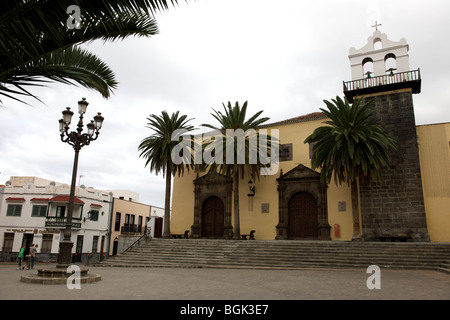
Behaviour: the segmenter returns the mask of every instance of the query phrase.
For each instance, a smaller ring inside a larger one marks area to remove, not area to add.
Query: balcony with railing
[[[353,102],[353,98],[358,95],[370,94],[385,91],[395,90],[407,88],[411,88],[413,93],[420,93],[421,87],[421,82],[420,69],[410,71],[397,73],[391,72],[385,75],[349,81],[343,81],[343,91],[349,102]]]
[[[46,216],[45,227],[52,228],[65,228],[67,219],[66,217],[62,217],[48,216],[47,218]],[[75,229],[80,229],[81,227],[81,222],[80,222],[73,221],[78,219],[73,219],[72,222],[72,228]]]
[[[141,225],[137,225],[133,224],[134,225],[127,225],[121,226],[121,234],[126,234],[130,235],[130,234],[134,235],[139,234],[143,234],[143,228]]]

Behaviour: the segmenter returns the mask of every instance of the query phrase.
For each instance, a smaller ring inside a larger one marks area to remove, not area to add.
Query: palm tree
[[[148,122],[148,128],[154,131],[154,133],[141,141],[138,150],[141,151],[140,156],[146,160],[145,166],[150,165],[150,172],[154,172],[158,174],[162,171],[163,175],[166,179],[165,194],[165,202],[164,225],[163,237],[170,237],[170,208],[171,186],[171,176],[176,174],[181,175],[184,173],[185,167],[189,172],[190,166],[188,163],[192,165],[192,161],[174,161],[172,154],[175,146],[179,144],[178,139],[180,135],[193,130],[195,128],[187,123],[193,119],[187,119],[186,115],[180,116],[178,111],[170,116],[166,111],[162,111],[160,116],[152,114],[147,118]]]
[[[323,122],[328,125],[319,127],[310,135],[306,138],[305,143],[313,143],[312,169],[320,168],[323,181],[330,182],[333,175],[336,184],[341,184],[345,182],[351,186],[352,209],[353,219],[353,240],[361,240],[362,235],[360,231],[358,189],[358,183],[382,182],[382,167],[388,167],[390,160],[389,150],[397,148],[396,142],[381,126],[371,122],[371,116],[373,112],[370,108],[374,100],[365,103],[361,100],[355,100],[351,106],[347,99],[343,100],[339,97],[331,101],[324,100],[328,110],[320,109],[330,120]]]
[[[250,176],[259,178],[259,173],[262,166],[259,156],[267,157],[267,155],[259,154],[259,145],[257,145],[256,150],[251,150],[250,137],[245,134],[252,130],[254,130],[260,125],[269,120],[269,117],[258,118],[263,111],[257,112],[246,121],[247,101],[240,107],[238,101],[233,108],[229,101],[227,107],[223,103],[224,113],[213,109],[212,115],[219,123],[218,127],[208,124],[201,125],[222,133],[222,139],[213,141],[205,145],[203,149],[219,150],[223,151],[221,164],[216,161],[205,164],[209,167],[209,173],[212,174],[219,172],[233,179],[234,205],[234,230],[233,239],[240,239],[239,191],[240,174],[243,179],[246,170]],[[239,149],[238,142],[240,138],[245,138],[245,149]],[[233,130],[234,136],[233,140],[227,138],[226,131],[230,129]],[[255,137],[258,143],[262,142],[257,132]],[[230,154],[226,155],[228,151],[232,152],[233,161],[229,161]],[[252,154],[257,156],[253,161],[249,161]],[[271,140],[268,135],[263,139]],[[235,131],[240,129],[242,131]]]
[[[19,97],[28,96],[39,99],[26,88],[43,85],[51,80],[68,84],[77,84],[99,91],[106,99],[117,86],[113,71],[96,56],[78,47],[79,44],[99,39],[106,41],[120,40],[130,36],[149,36],[157,34],[158,30],[153,12],[168,9],[168,1],[163,0],[35,0],[3,1],[0,13],[0,95],[22,102]],[[171,0],[173,5],[177,0]],[[73,11],[68,7],[77,9]]]

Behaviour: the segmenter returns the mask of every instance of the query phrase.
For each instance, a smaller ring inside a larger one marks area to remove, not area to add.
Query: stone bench
[[[241,236],[241,240],[247,240],[247,238],[250,240],[255,240],[254,234],[255,232],[255,230],[251,230],[250,233],[251,234],[242,234]]]
[[[171,234],[172,238],[176,239],[180,239],[185,238],[185,239],[189,238],[189,232],[190,232],[189,230],[185,230],[184,234]]]
[[[409,239],[408,236],[404,235],[385,235],[378,237],[379,240],[385,242],[405,242]]]

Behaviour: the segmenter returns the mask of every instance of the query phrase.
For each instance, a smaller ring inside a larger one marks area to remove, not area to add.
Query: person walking
[[[37,250],[38,245],[36,244],[32,244],[30,248],[31,262],[31,269],[35,268],[34,267],[35,260],[36,256]]]
[[[30,244],[28,243],[25,247],[24,253],[23,254],[26,260],[25,265],[23,268],[24,269],[26,268],[27,270],[30,269],[30,257],[31,259],[30,252]]]
[[[23,269],[21,267],[23,256],[24,258],[25,245],[24,245],[20,248],[18,256],[18,268],[15,270],[19,270]]]

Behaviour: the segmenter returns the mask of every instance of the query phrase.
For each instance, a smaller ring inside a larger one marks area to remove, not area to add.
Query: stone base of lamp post
[[[59,247],[60,252],[59,253],[57,263],[57,268],[67,268],[72,262],[72,254],[73,242],[64,240],[60,242]]]
[[[22,275],[20,280],[21,282],[37,284],[60,284],[71,285],[68,283],[78,282],[79,284],[88,283],[93,283],[101,280],[101,275],[97,274],[88,274],[89,269],[84,267],[79,267],[79,271],[77,275],[69,270],[62,268],[56,267],[50,268],[37,268],[37,274],[30,274]],[[75,276],[79,279],[76,280],[68,279]]]
[[[72,281],[70,277],[78,278],[73,282],[84,283],[89,283],[96,282],[101,280],[101,275],[97,274],[88,274],[89,269],[78,265],[78,272],[76,275],[70,267],[73,266],[71,262],[72,256],[72,251],[73,243],[70,241],[64,240],[60,242],[60,251],[56,267],[49,267],[37,268],[37,274],[27,274],[22,276],[20,280],[21,282],[38,284],[64,284],[69,285]]]

